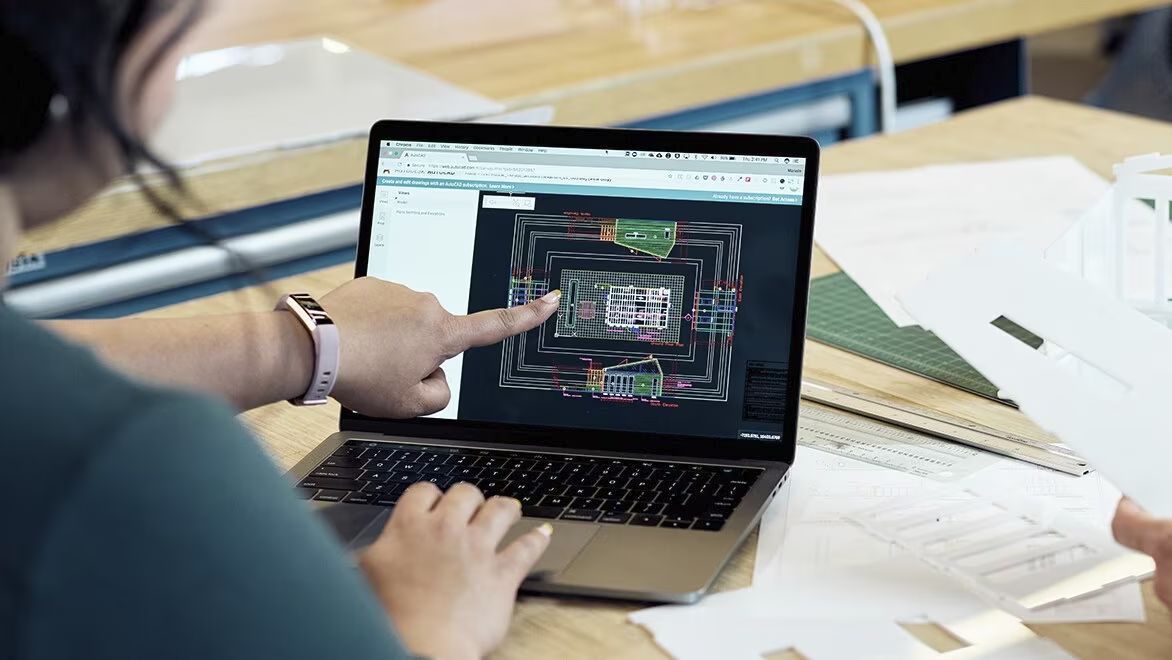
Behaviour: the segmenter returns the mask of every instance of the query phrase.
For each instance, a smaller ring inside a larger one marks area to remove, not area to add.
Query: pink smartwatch
[[[313,375],[306,392],[302,396],[289,400],[291,404],[300,406],[325,404],[337,380],[340,349],[339,337],[336,325],[317,301],[310,294],[300,293],[292,293],[283,297],[275,308],[277,311],[286,310],[292,313],[311,335],[314,344],[315,356]]]

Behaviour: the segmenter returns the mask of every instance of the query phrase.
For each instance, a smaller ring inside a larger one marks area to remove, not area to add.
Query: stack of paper
[[[925,167],[907,170],[827,176],[820,183],[815,239],[825,252],[901,327],[917,324],[896,300],[896,294],[924,279],[931,272],[991,241],[1010,241],[1042,251],[1053,244],[1110,189],[1108,183],[1070,156],[1047,157]]]
[[[759,537],[752,588],[710,596],[697,606],[664,606],[634,613],[630,620],[651,630],[658,644],[677,658],[724,657],[758,658],[773,651],[795,648],[807,658],[912,658],[941,656],[906,632],[899,624],[933,622],[942,626],[970,646],[944,655],[950,658],[1068,658],[1062,649],[1032,634],[1021,622],[1098,621],[1142,621],[1145,613],[1138,585],[1132,582],[1095,596],[1040,610],[1005,612],[994,602],[930,565],[898,545],[874,535],[844,516],[853,512],[938,491],[940,482],[800,446],[790,483],[764,516]],[[1104,530],[1120,494],[1094,474],[1079,478],[1009,460],[998,460],[994,465],[955,483],[978,493],[1029,498],[1040,506],[1040,518],[1059,512],[1095,526],[1102,532],[1099,542],[1111,544]]]

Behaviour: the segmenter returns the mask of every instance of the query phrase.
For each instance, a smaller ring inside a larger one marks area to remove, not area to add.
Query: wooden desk
[[[1106,177],[1112,164],[1130,154],[1155,151],[1172,152],[1172,125],[1118,115],[1041,99],[1026,98],[964,114],[946,123],[904,134],[852,142],[826,151],[825,173],[907,167],[926,164],[1065,153],[1072,154]],[[511,635],[498,657],[509,658],[592,657],[619,658],[657,657],[661,654],[644,631],[623,621],[634,606],[526,597],[518,609]],[[908,374],[811,342],[807,354],[807,373],[823,379],[924,403],[995,426],[1029,429],[1032,425],[1013,410]],[[1149,618],[1146,624],[1081,624],[1034,626],[1038,632],[1054,639],[1082,658],[1115,658],[1126,648],[1130,657],[1172,657],[1172,627],[1167,610],[1154,599],[1149,584],[1144,586]],[[337,405],[300,410],[278,403],[244,415],[282,468],[288,468],[337,427]],[[258,287],[207,298],[158,311],[154,315],[182,315],[268,308],[280,292],[301,288],[320,295],[350,277],[350,267],[341,266]],[[752,571],[752,539],[720,578],[719,589],[746,586]],[[833,270],[835,265],[820,254],[815,268],[819,274]],[[333,161],[324,155],[318,167],[328,169]],[[300,165],[313,168],[309,160]]]
[[[421,2],[373,2],[369,0],[252,0],[225,4],[200,26],[194,48],[205,49],[327,34],[384,56],[400,60],[515,107],[552,103],[561,124],[610,125],[847,74],[869,66],[868,41],[852,15],[826,0],[714,0],[709,8],[655,12],[636,18],[612,0],[433,0]],[[909,62],[1165,5],[1167,0],[868,0],[886,26],[898,62]],[[188,183],[202,205],[180,204],[195,218],[359,182],[364,142],[359,139],[292,155],[284,152],[272,169],[257,164],[272,155],[210,165],[185,174]],[[30,252],[46,252],[164,226],[165,222],[131,190],[110,192],[65,221],[28,233],[21,249]],[[338,168],[299,167],[301,155],[308,152],[307,163],[321,163],[322,150],[334,154]],[[242,166],[265,175],[236,176],[235,169]]]

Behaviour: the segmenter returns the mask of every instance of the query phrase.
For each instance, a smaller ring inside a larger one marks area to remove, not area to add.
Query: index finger
[[[490,345],[540,326],[558,310],[561,296],[561,291],[556,289],[522,306],[482,311],[465,316],[453,317],[455,351],[461,352],[469,348]]]

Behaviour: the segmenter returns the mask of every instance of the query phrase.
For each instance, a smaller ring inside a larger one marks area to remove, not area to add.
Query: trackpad
[[[524,519],[511,528],[502,541],[499,548],[505,547],[518,537],[545,522],[549,522],[554,528],[549,547],[530,573],[529,579],[539,579],[559,574],[574,560],[599,529],[597,525],[572,523],[560,523],[556,521],[546,521],[535,519]]]

